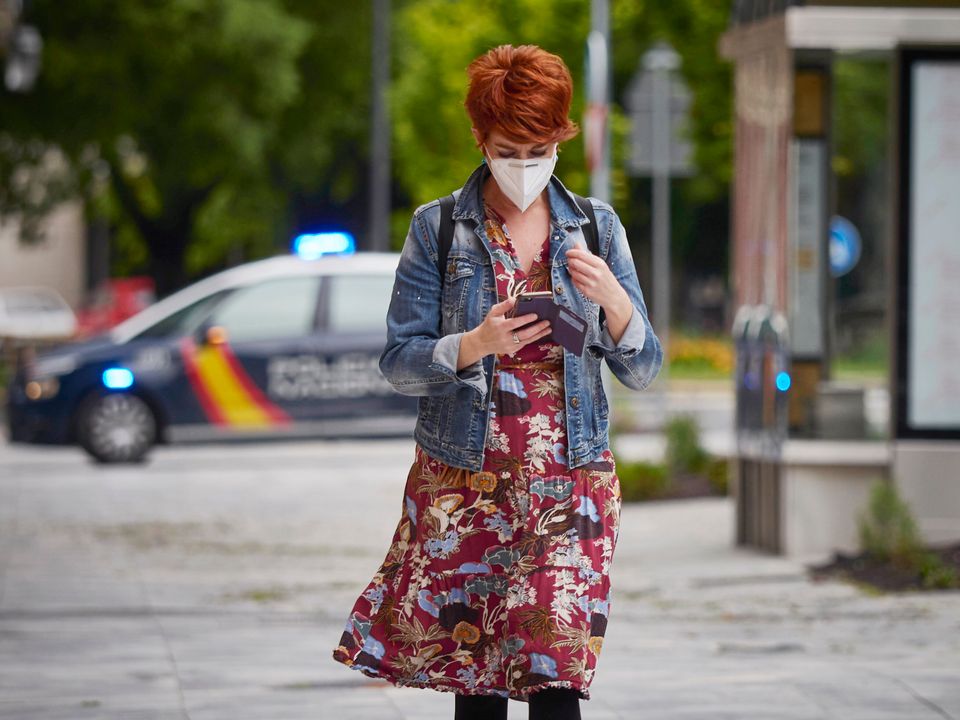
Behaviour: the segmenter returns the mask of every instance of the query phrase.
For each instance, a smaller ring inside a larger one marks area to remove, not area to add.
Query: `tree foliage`
[[[92,180],[98,176],[108,182],[114,202],[103,202],[97,207],[115,210],[134,227],[147,248],[151,269],[162,291],[182,281],[187,250],[192,241],[217,241],[217,224],[210,214],[233,218],[232,228],[242,242],[268,225],[276,200],[262,182],[269,149],[274,144],[282,112],[296,100],[301,89],[297,61],[311,33],[309,24],[287,12],[279,0],[159,0],[131,3],[120,0],[91,0],[80,4],[38,0],[31,5],[31,18],[45,38],[44,69],[35,91],[19,96],[3,95],[3,127],[12,145],[42,148],[56,147],[66,156],[72,172],[63,174],[78,189],[94,195],[101,188]],[[29,197],[6,197],[22,210],[32,210]],[[8,154],[4,167],[12,173],[12,162]]]
[[[362,236],[367,225],[371,5],[295,0],[86,0],[82,3],[32,0],[29,19],[45,37],[44,67],[37,87],[27,96],[0,92],[0,214],[17,213],[29,235],[32,221],[65,195],[81,193],[92,212],[108,218],[113,226],[115,271],[146,270],[155,275],[162,293],[222,263],[227,256],[252,257],[270,252],[295,232],[336,224]],[[394,247],[400,247],[413,208],[459,186],[480,160],[463,104],[470,60],[497,44],[535,43],[562,56],[575,76],[574,119],[583,118],[584,48],[589,26],[589,3],[578,0],[393,0],[391,85]],[[669,39],[679,51],[694,97],[692,129],[700,171],[685,184],[679,213],[725,198],[730,173],[729,68],[716,58],[716,40],[726,23],[727,7],[704,0],[657,2],[612,3],[614,101],[619,103],[644,51],[659,38]],[[621,106],[613,107],[613,200],[624,219],[639,228],[649,215],[646,197],[623,171],[628,123]],[[581,136],[563,146],[557,172],[578,193],[589,190]],[[696,222],[677,226],[688,238],[697,237]]]
[[[395,209],[393,240],[398,248],[413,208],[458,187],[480,160],[463,104],[467,84],[466,67],[473,58],[495,45],[534,43],[562,56],[572,71],[575,91],[571,116],[581,120],[584,106],[584,47],[590,24],[589,3],[575,0],[495,0],[481,4],[464,0],[423,0],[407,3],[395,18],[396,72],[392,95],[397,179],[409,201],[408,206]],[[724,213],[731,172],[730,68],[717,57],[716,44],[729,19],[726,4],[697,0],[670,3],[641,2],[613,3],[612,28],[614,103],[612,110],[612,200],[629,228],[642,231],[649,216],[648,191],[642,182],[630,181],[624,169],[629,123],[623,105],[626,89],[637,70],[643,53],[659,39],[670,40],[682,57],[682,73],[693,91],[690,133],[695,144],[696,176],[681,185],[682,194],[675,199],[675,241],[685,255],[702,255],[725,267],[726,223],[709,223],[713,233],[704,234],[697,212],[718,204],[717,214]],[[557,171],[571,189],[584,193],[589,190],[582,135],[563,146]]]

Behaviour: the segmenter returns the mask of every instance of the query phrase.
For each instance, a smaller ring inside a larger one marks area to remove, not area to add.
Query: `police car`
[[[399,253],[362,253],[307,259],[297,256],[280,256],[229,269],[183,289],[121,323],[105,335],[42,354],[17,372],[8,394],[9,437],[14,442],[78,444],[100,462],[139,461],[158,442],[282,436],[340,436],[413,434],[417,398],[397,394],[379,373],[378,360],[386,339],[386,317]]]

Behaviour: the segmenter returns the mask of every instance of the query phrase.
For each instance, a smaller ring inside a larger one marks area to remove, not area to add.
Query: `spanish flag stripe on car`
[[[214,424],[250,428],[263,427],[289,423],[290,419],[282,410],[268,400],[253,383],[240,363],[225,344],[205,345],[198,348],[191,338],[185,338],[181,343],[181,350],[187,375],[197,397],[209,421]]]

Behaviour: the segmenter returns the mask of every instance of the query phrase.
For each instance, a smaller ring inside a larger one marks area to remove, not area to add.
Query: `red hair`
[[[465,104],[468,113],[483,142],[492,130],[497,129],[513,141],[527,143],[545,143],[562,142],[572,138],[579,132],[579,128],[568,116],[573,91],[571,73],[561,58],[535,45],[501,45],[476,58],[468,68],[470,83]]]

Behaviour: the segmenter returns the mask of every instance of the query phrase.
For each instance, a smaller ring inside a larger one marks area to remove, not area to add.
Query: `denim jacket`
[[[490,170],[483,163],[454,195],[457,199],[453,212],[455,227],[442,286],[437,266],[437,241],[440,211],[437,199],[416,209],[400,256],[387,317],[387,341],[378,363],[383,376],[398,392],[419,397],[414,438],[428,454],[450,465],[477,471],[482,468],[492,400],[492,380],[497,356],[492,353],[457,372],[460,343],[465,332],[479,326],[498,299],[489,238],[485,231],[481,188]],[[604,358],[614,375],[630,389],[643,390],[652,382],[662,365],[662,347],[650,324],[624,228],[610,204],[591,198],[598,224],[600,253],[632,301],[635,310],[618,343],[614,343],[605,323],[599,322],[599,306],[577,290],[568,272],[565,251],[576,244],[587,247],[581,226],[589,221],[555,175],[548,185],[551,225],[550,248],[553,300],[584,318],[589,324],[582,356],[563,349],[568,468],[588,464],[608,448],[608,403],[601,380],[600,363]]]

